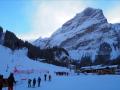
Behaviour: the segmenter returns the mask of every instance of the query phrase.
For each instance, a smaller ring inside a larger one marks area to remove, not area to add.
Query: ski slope
[[[34,72],[30,73],[15,73],[15,78],[17,82],[18,83],[14,86],[14,90],[120,90],[119,84],[120,82],[120,76],[118,75],[85,75],[83,74],[77,75],[74,73],[69,71],[67,68],[61,67],[56,66],[43,63],[36,61],[31,60],[26,56],[27,52],[27,49],[17,50],[13,52],[9,49],[3,46],[0,46],[0,74],[3,74],[5,79],[6,78],[7,78],[10,73],[14,71],[15,67],[19,70],[34,70]],[[27,86],[27,81],[30,77],[30,79],[36,78],[36,80],[39,76],[42,78],[41,87],[29,88]],[[57,71],[65,71],[70,73],[70,75],[68,76],[56,76],[54,72],[56,72]],[[44,81],[44,75],[46,72],[46,70],[50,72],[48,73],[52,75],[52,81]],[[7,90],[7,88],[3,88],[3,90]]]
[[[46,81],[46,82],[43,80],[42,79],[41,86],[42,87],[37,87],[37,86],[34,88],[28,88],[27,85],[27,81],[24,81],[14,87],[14,90],[120,90],[119,84],[120,82],[120,76],[104,75],[102,76],[101,74],[100,76],[96,75],[78,75],[80,76],[75,76],[61,77],[53,76],[53,78],[51,82],[50,81]],[[6,90],[6,88],[2,89],[5,90]]]
[[[58,71],[68,71],[68,69],[66,68],[60,67],[53,65],[42,63],[38,61],[34,61],[28,58],[27,55],[27,49],[18,50],[14,51],[14,52],[9,49],[5,47],[0,45],[0,53],[1,51],[0,56],[0,73],[7,77],[11,71],[12,73],[16,67],[18,70],[22,70],[26,71],[29,70],[33,70],[36,74],[37,72],[41,73],[39,72],[43,73],[47,71],[51,72],[50,73]]]

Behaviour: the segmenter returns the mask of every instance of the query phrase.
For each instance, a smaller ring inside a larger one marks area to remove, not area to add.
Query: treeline
[[[4,28],[0,27],[0,39],[3,33],[3,29]]]
[[[90,55],[86,55],[82,57],[81,58],[81,59],[77,61],[73,61],[72,64],[76,65],[78,68],[86,66],[99,65],[120,65],[120,56],[119,56],[115,59],[111,60],[111,55],[112,49],[110,45],[108,43],[104,42],[100,45],[99,49],[95,58],[95,60],[92,60],[91,56]]]
[[[2,39],[3,33],[3,29],[4,28],[0,27],[0,44],[2,44]]]
[[[65,64],[64,60],[68,60],[68,56],[69,56],[68,52],[63,48],[57,47],[48,48],[44,49],[40,49],[39,47],[31,46],[33,47],[29,47],[28,50],[28,55],[27,53],[28,57],[29,57],[35,60],[39,59],[43,59],[43,63],[44,62],[56,65],[61,66],[66,66],[66,62]],[[64,56],[61,58],[59,58],[60,55],[61,57],[63,52],[64,54],[65,52],[66,56]],[[57,60],[56,57],[58,57],[58,58]],[[45,62],[44,60],[45,58]]]
[[[120,56],[119,56],[115,59],[111,60],[107,58],[109,57],[105,55],[97,55],[95,60],[93,60],[92,61],[91,56],[84,56],[78,61],[72,61],[71,63],[77,67],[78,68],[84,67],[87,66],[100,65],[120,65]]]
[[[4,38],[4,42],[3,45],[13,50],[19,49],[25,47],[26,47],[26,46],[25,42],[20,39],[17,38],[15,34],[9,31],[6,31]]]

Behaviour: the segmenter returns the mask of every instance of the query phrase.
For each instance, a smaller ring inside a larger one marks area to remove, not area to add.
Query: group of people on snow
[[[36,82],[38,83],[38,87],[40,87],[41,79],[39,76],[37,80],[35,78],[32,80],[31,79],[28,79],[28,87],[32,87],[32,86],[35,87],[36,84]],[[33,84],[32,83],[33,83]],[[32,85],[31,85],[32,84]]]
[[[36,78],[30,79],[28,79],[28,87],[35,87],[37,85],[39,87],[40,87],[42,79],[40,78],[42,77],[38,77],[36,80]],[[51,75],[44,74],[44,81],[48,81],[47,80],[51,81],[51,77],[52,79]]]
[[[54,73],[58,76],[68,76],[70,74],[67,72],[56,72]]]
[[[8,87],[8,90],[13,90],[13,87],[15,83],[16,85],[15,77],[14,79],[14,74],[12,73],[11,72],[8,78],[3,78],[3,75],[0,75],[0,90],[2,90],[3,87]],[[42,77],[38,77],[36,80],[36,78],[30,79],[28,79],[28,87],[33,87],[37,86],[40,87],[42,79],[40,78]],[[49,74],[44,74],[44,81],[48,81],[46,80],[51,81],[51,77],[52,78],[50,74],[48,75]]]
[[[0,90],[2,90],[2,89],[4,86],[4,84],[7,84],[8,90],[13,90],[13,87],[15,83],[16,85],[15,77],[14,79],[14,74],[12,72],[7,79],[4,79],[2,74],[1,76],[0,74]]]
[[[44,81],[46,81],[47,80],[47,76],[49,81],[51,81],[51,75],[44,74]]]

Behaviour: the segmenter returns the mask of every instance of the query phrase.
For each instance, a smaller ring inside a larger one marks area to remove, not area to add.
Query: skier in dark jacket
[[[13,90],[13,86],[16,82],[13,74],[12,72],[8,78],[8,90]]]
[[[33,80],[29,79],[28,80],[28,87],[31,87],[31,81]]]
[[[51,81],[51,75],[49,75],[48,79],[49,77],[49,81]]]
[[[36,83],[36,79],[34,77],[33,82],[33,87],[35,87]]]
[[[3,84],[3,75],[0,75],[0,90],[2,90]]]
[[[44,75],[44,79],[46,82],[47,76],[47,74]]]
[[[41,79],[42,78],[38,77],[38,87],[40,87]]]

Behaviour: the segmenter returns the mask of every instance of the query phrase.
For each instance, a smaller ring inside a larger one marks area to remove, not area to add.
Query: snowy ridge
[[[46,44],[49,40],[49,38],[41,38],[40,36],[40,38],[34,41],[34,43],[32,43],[32,44],[37,46],[43,49],[44,47],[45,49]]]

